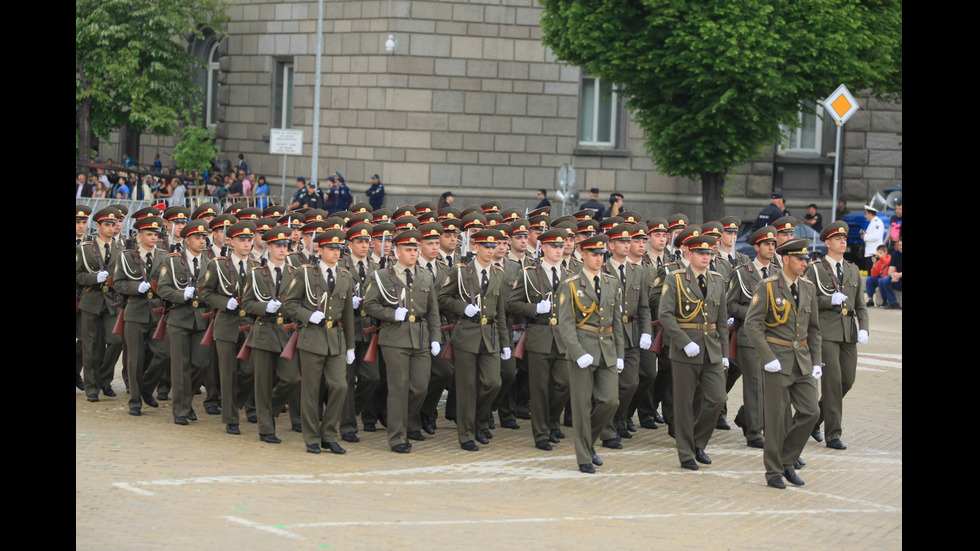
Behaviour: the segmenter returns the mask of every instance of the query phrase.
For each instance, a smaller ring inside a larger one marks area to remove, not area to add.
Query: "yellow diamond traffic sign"
[[[823,105],[827,110],[835,119],[838,125],[844,124],[859,108],[858,102],[854,98],[846,87],[842,84],[829,96],[823,101]]]

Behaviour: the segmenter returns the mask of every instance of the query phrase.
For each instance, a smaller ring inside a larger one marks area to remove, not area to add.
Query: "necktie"
[[[763,267],[762,270],[762,275],[763,279],[767,278],[768,277],[767,272],[767,267]]]
[[[704,275],[698,275],[698,283],[701,293],[702,293],[702,297],[707,298],[707,293],[705,277]]]
[[[620,264],[619,268],[620,278],[623,287],[625,290],[626,284],[625,266],[624,264]]]
[[[557,291],[559,284],[559,279],[556,267],[552,267],[552,282],[553,286],[552,289],[553,291]]]
[[[245,277],[244,263],[242,260],[239,260],[239,274],[243,281]]]
[[[598,276],[594,276],[593,281],[594,279],[594,286],[597,298],[601,300],[601,290],[600,281]]]
[[[838,262],[836,266],[837,277],[839,284],[843,284],[842,263]]]
[[[406,268],[405,271],[406,284],[410,289],[414,281],[413,280],[411,270]]]
[[[567,260],[563,259],[561,265],[563,269],[566,269],[567,267]]]
[[[198,258],[194,258],[193,261],[193,275],[196,281],[199,275],[199,263]]]
[[[152,256],[150,252],[146,253],[146,262],[147,270],[150,271],[152,270]]]
[[[495,266],[500,267],[502,268],[501,264],[499,262],[495,262],[494,264]]]
[[[487,291],[488,286],[489,282],[486,269],[482,270],[481,284],[481,288],[484,295]]]
[[[110,261],[110,247],[108,243],[107,243],[105,244],[104,245],[105,253],[104,257],[104,261],[107,266]]]
[[[792,283],[794,284],[791,284],[791,292],[794,299],[794,302],[798,308],[799,302],[798,289],[796,283]]]
[[[433,264],[431,261],[427,263],[427,268],[430,272],[431,275],[432,273],[433,278],[435,277]]]
[[[275,292],[276,290],[276,297],[278,297],[280,293],[280,287],[282,272],[280,267],[275,267],[276,275],[275,285],[276,287]]]
[[[361,260],[362,261],[358,261],[358,273],[359,277],[362,282],[366,279],[366,274],[363,261]]]
[[[736,267],[736,261],[732,254],[728,254],[728,259],[730,263],[733,267]]]
[[[334,290],[336,282],[333,273],[332,269],[328,268],[327,273],[327,282],[329,291],[332,293]]]
[[[76,246],[78,246],[81,242],[82,240],[80,238],[76,238]]]
[[[715,260],[716,259],[712,258],[709,263],[709,268],[710,270],[714,271],[716,270],[715,265]]]
[[[659,256],[658,255],[657,260],[658,269],[663,268],[663,261],[661,256]]]

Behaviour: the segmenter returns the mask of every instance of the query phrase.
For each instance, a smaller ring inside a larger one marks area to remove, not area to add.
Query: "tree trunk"
[[[703,221],[717,221],[726,216],[725,211],[725,204],[723,194],[726,172],[701,173],[702,193]]]
[[[77,111],[78,139],[78,159],[84,161],[89,161],[92,142],[91,138],[92,134],[92,126],[91,115],[92,99],[83,99],[80,103]]]

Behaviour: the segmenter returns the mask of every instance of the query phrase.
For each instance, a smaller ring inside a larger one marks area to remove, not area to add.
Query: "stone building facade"
[[[320,107],[319,178],[340,171],[356,195],[365,190],[373,173],[380,174],[389,194],[385,205],[412,203],[452,190],[462,205],[493,198],[533,208],[536,189],[556,190],[558,167],[570,163],[576,170],[576,188],[586,201],[588,188],[599,187],[601,202],[613,191],[624,193],[627,205],[649,217],[682,211],[700,219],[700,182],[661,175],[643,150],[643,134],[626,111],[610,103],[600,92],[603,86],[577,68],[559,63],[541,41],[541,7],[535,0],[359,1],[325,1]],[[304,131],[304,155],[286,159],[287,193],[292,193],[297,176],[311,177],[317,6],[315,1],[234,0],[224,38],[211,35],[188,46],[212,66],[199,77],[224,157],[232,161],[243,152],[252,172],[266,175],[276,194],[281,180],[283,157],[268,154],[270,129],[287,125]],[[751,219],[767,201],[772,186],[785,187],[791,209],[816,201],[826,213],[831,207],[825,167],[833,152],[832,130],[829,150],[826,130],[817,151],[794,156],[775,147],[731,174],[726,201],[730,212]],[[843,173],[843,192],[857,204],[878,189],[901,185],[901,106],[861,99],[863,109],[846,125]],[[174,140],[145,135],[140,137],[137,161],[147,165],[158,151],[167,167]],[[389,34],[398,45],[392,53],[385,50]]]

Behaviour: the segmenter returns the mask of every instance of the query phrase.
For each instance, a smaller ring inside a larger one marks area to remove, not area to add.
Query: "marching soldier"
[[[409,453],[412,446],[408,441],[410,420],[417,417],[428,388],[430,368],[430,355],[438,355],[441,350],[439,316],[437,293],[432,274],[417,266],[418,250],[422,235],[419,230],[412,229],[403,232],[394,238],[397,262],[386,268],[375,271],[367,286],[363,308],[370,316],[382,322],[379,339],[386,364],[387,380],[388,444],[392,451],[399,453]],[[411,430],[413,440],[425,440],[419,429]]]
[[[729,314],[732,318],[737,347],[737,359],[743,375],[743,404],[735,418],[736,425],[742,428],[748,446],[756,448],[764,448],[763,431],[763,389],[762,366],[759,354],[742,328],[756,288],[762,280],[777,273],[777,268],[772,263],[775,253],[775,227],[765,226],[752,233],[748,241],[756,249],[756,257],[752,262],[740,265],[735,270],[729,285],[727,296],[727,303]]]
[[[450,273],[439,294],[439,307],[460,317],[452,336],[455,358],[455,371],[457,431],[461,448],[468,451],[479,451],[474,439],[488,445],[488,429],[477,432],[477,421],[488,418],[492,404],[500,388],[500,359],[510,359],[511,351],[505,320],[505,306],[507,289],[503,289],[504,271],[492,265],[493,252],[504,237],[498,230],[484,229],[475,233],[471,239],[477,247],[474,259],[466,265],[457,265]]]
[[[817,400],[816,380],[822,375],[822,341],[819,324],[819,310],[816,288],[804,275],[808,261],[808,238],[788,240],[776,249],[783,262],[779,272],[762,280],[753,295],[743,328],[746,336],[758,352],[764,371],[765,437],[764,456],[767,484],[772,488],[785,489],[784,477],[793,485],[804,485],[803,480],[796,474],[794,466],[816,422],[819,411]]]
[[[236,223],[221,231],[226,234],[230,244],[228,255],[215,258],[209,265],[201,291],[202,297],[216,312],[213,324],[213,339],[217,354],[220,382],[222,410],[222,421],[226,426],[226,433],[236,435],[240,434],[239,423],[239,410],[249,402],[254,390],[252,361],[238,360],[238,352],[245,343],[247,335],[244,329],[252,325],[252,320],[242,306],[243,291],[250,268],[249,254],[255,234],[255,225],[251,222],[245,221]]]
[[[354,292],[352,275],[338,264],[345,239],[344,231],[332,229],[317,236],[320,260],[316,265],[307,265],[296,272],[289,284],[284,305],[287,314],[303,324],[299,331],[298,344],[302,366],[302,426],[307,452],[319,454],[322,446],[335,454],[343,454],[347,451],[339,445],[341,418],[348,390],[345,365],[353,364],[355,357],[353,298]],[[326,386],[326,408],[319,420],[321,387]]]
[[[374,327],[374,321],[363,308],[362,301],[371,275],[379,267],[370,259],[370,252],[372,228],[369,223],[362,222],[351,226],[346,233],[350,256],[343,259],[344,264],[354,279],[354,293],[353,302],[354,312],[355,362],[347,367],[348,392],[341,424],[342,440],[349,442],[358,442],[357,415],[364,410],[366,402],[374,399],[380,381],[379,362],[367,362],[365,358],[372,336],[364,331]]]
[[[169,370],[170,364],[169,343],[165,335],[161,341],[152,338],[161,316],[164,304],[153,288],[164,263],[164,253],[156,247],[159,234],[165,225],[165,220],[156,216],[148,216],[134,222],[134,227],[138,231],[136,248],[123,252],[117,262],[114,277],[114,288],[126,298],[124,318],[125,322],[124,336],[128,352],[128,383],[130,388],[129,415],[140,416],[143,403],[154,408],[159,406],[152,394],[165,370]]]
[[[275,420],[292,393],[300,384],[299,364],[295,358],[285,358],[280,355],[283,349],[282,339],[287,328],[288,318],[294,317],[285,307],[282,298],[291,282],[293,268],[287,261],[288,249],[292,229],[285,226],[279,226],[266,230],[261,237],[265,243],[264,262],[253,261],[249,286],[245,291],[245,311],[253,315],[258,315],[246,342],[252,349],[255,403],[260,441],[272,444],[282,443],[276,434]]]
[[[689,261],[688,268],[667,274],[663,287],[659,315],[666,337],[670,338],[669,356],[672,363],[675,433],[677,449],[681,467],[692,470],[699,470],[696,461],[705,464],[713,463],[705,450],[726,397],[724,392],[725,370],[728,366],[727,347],[728,340],[727,309],[725,298],[726,283],[719,274],[708,269],[713,252],[711,247],[716,238],[697,234],[696,226],[689,226],[680,236],[685,256]],[[702,392],[700,413],[695,411],[695,395],[699,386]]]
[[[203,317],[207,312],[208,307],[201,297],[198,288],[203,282],[210,261],[205,253],[208,224],[202,221],[196,221],[185,225],[181,233],[183,248],[182,252],[171,253],[165,260],[158,277],[158,290],[161,297],[171,305],[167,318],[171,356],[174,424],[187,425],[189,420],[196,421],[197,417],[192,407],[193,390],[192,385],[195,373],[201,372],[208,367],[209,349],[201,344],[209,322]]]
[[[826,447],[839,450],[847,449],[840,439],[842,432],[842,400],[854,383],[857,363],[857,344],[867,344],[869,323],[867,307],[858,267],[844,258],[847,246],[848,225],[842,221],[836,221],[822,230],[820,237],[827,245],[828,253],[825,258],[809,266],[805,275],[815,284],[818,297],[820,328],[822,340],[823,376],[821,380],[822,398],[820,405],[821,414],[812,432],[813,439],[821,441],[820,424],[822,419],[826,420]]]
[[[428,388],[419,413],[418,428],[431,435],[436,431],[437,407],[444,390],[450,388],[454,373],[453,362],[443,357],[444,352],[432,357]],[[451,268],[442,262],[440,249],[445,228],[444,224],[439,222],[431,222],[422,225],[420,229],[422,236],[419,252],[418,265],[430,273],[436,285],[437,300],[440,285],[445,281]],[[452,333],[442,333],[441,328],[455,321],[455,316],[440,310],[440,328],[439,339],[441,343],[447,342]],[[414,419],[409,425],[409,433],[415,432]]]
[[[98,402],[100,389],[107,398],[117,396],[111,387],[116,362],[122,350],[122,338],[112,333],[116,319],[115,294],[109,278],[114,272],[116,263],[122,249],[114,239],[117,224],[121,222],[120,212],[111,207],[107,207],[95,213],[92,218],[97,223],[98,233],[92,241],[85,241],[76,247],[76,286],[80,287],[78,308],[81,313],[81,336],[84,373],[84,389],[89,402]]]
[[[600,272],[609,236],[598,235],[584,240],[580,244],[584,263],[581,271],[562,282],[559,287],[558,330],[565,349],[568,361],[570,399],[574,421],[574,437],[576,457],[580,472],[595,474],[593,465],[600,466],[604,463],[595,452],[593,445],[618,408],[618,373],[625,368],[624,355],[623,326],[618,301],[619,284],[614,277]]]
[[[76,381],[76,387],[80,390],[84,391],[84,381],[81,376],[82,370],[83,347],[81,337],[81,316],[77,307],[81,292],[83,288],[76,284],[76,313],[75,320],[76,324],[75,359]],[[92,209],[86,205],[76,205],[76,249],[86,239],[85,233],[87,230],[89,218],[92,213]]]

